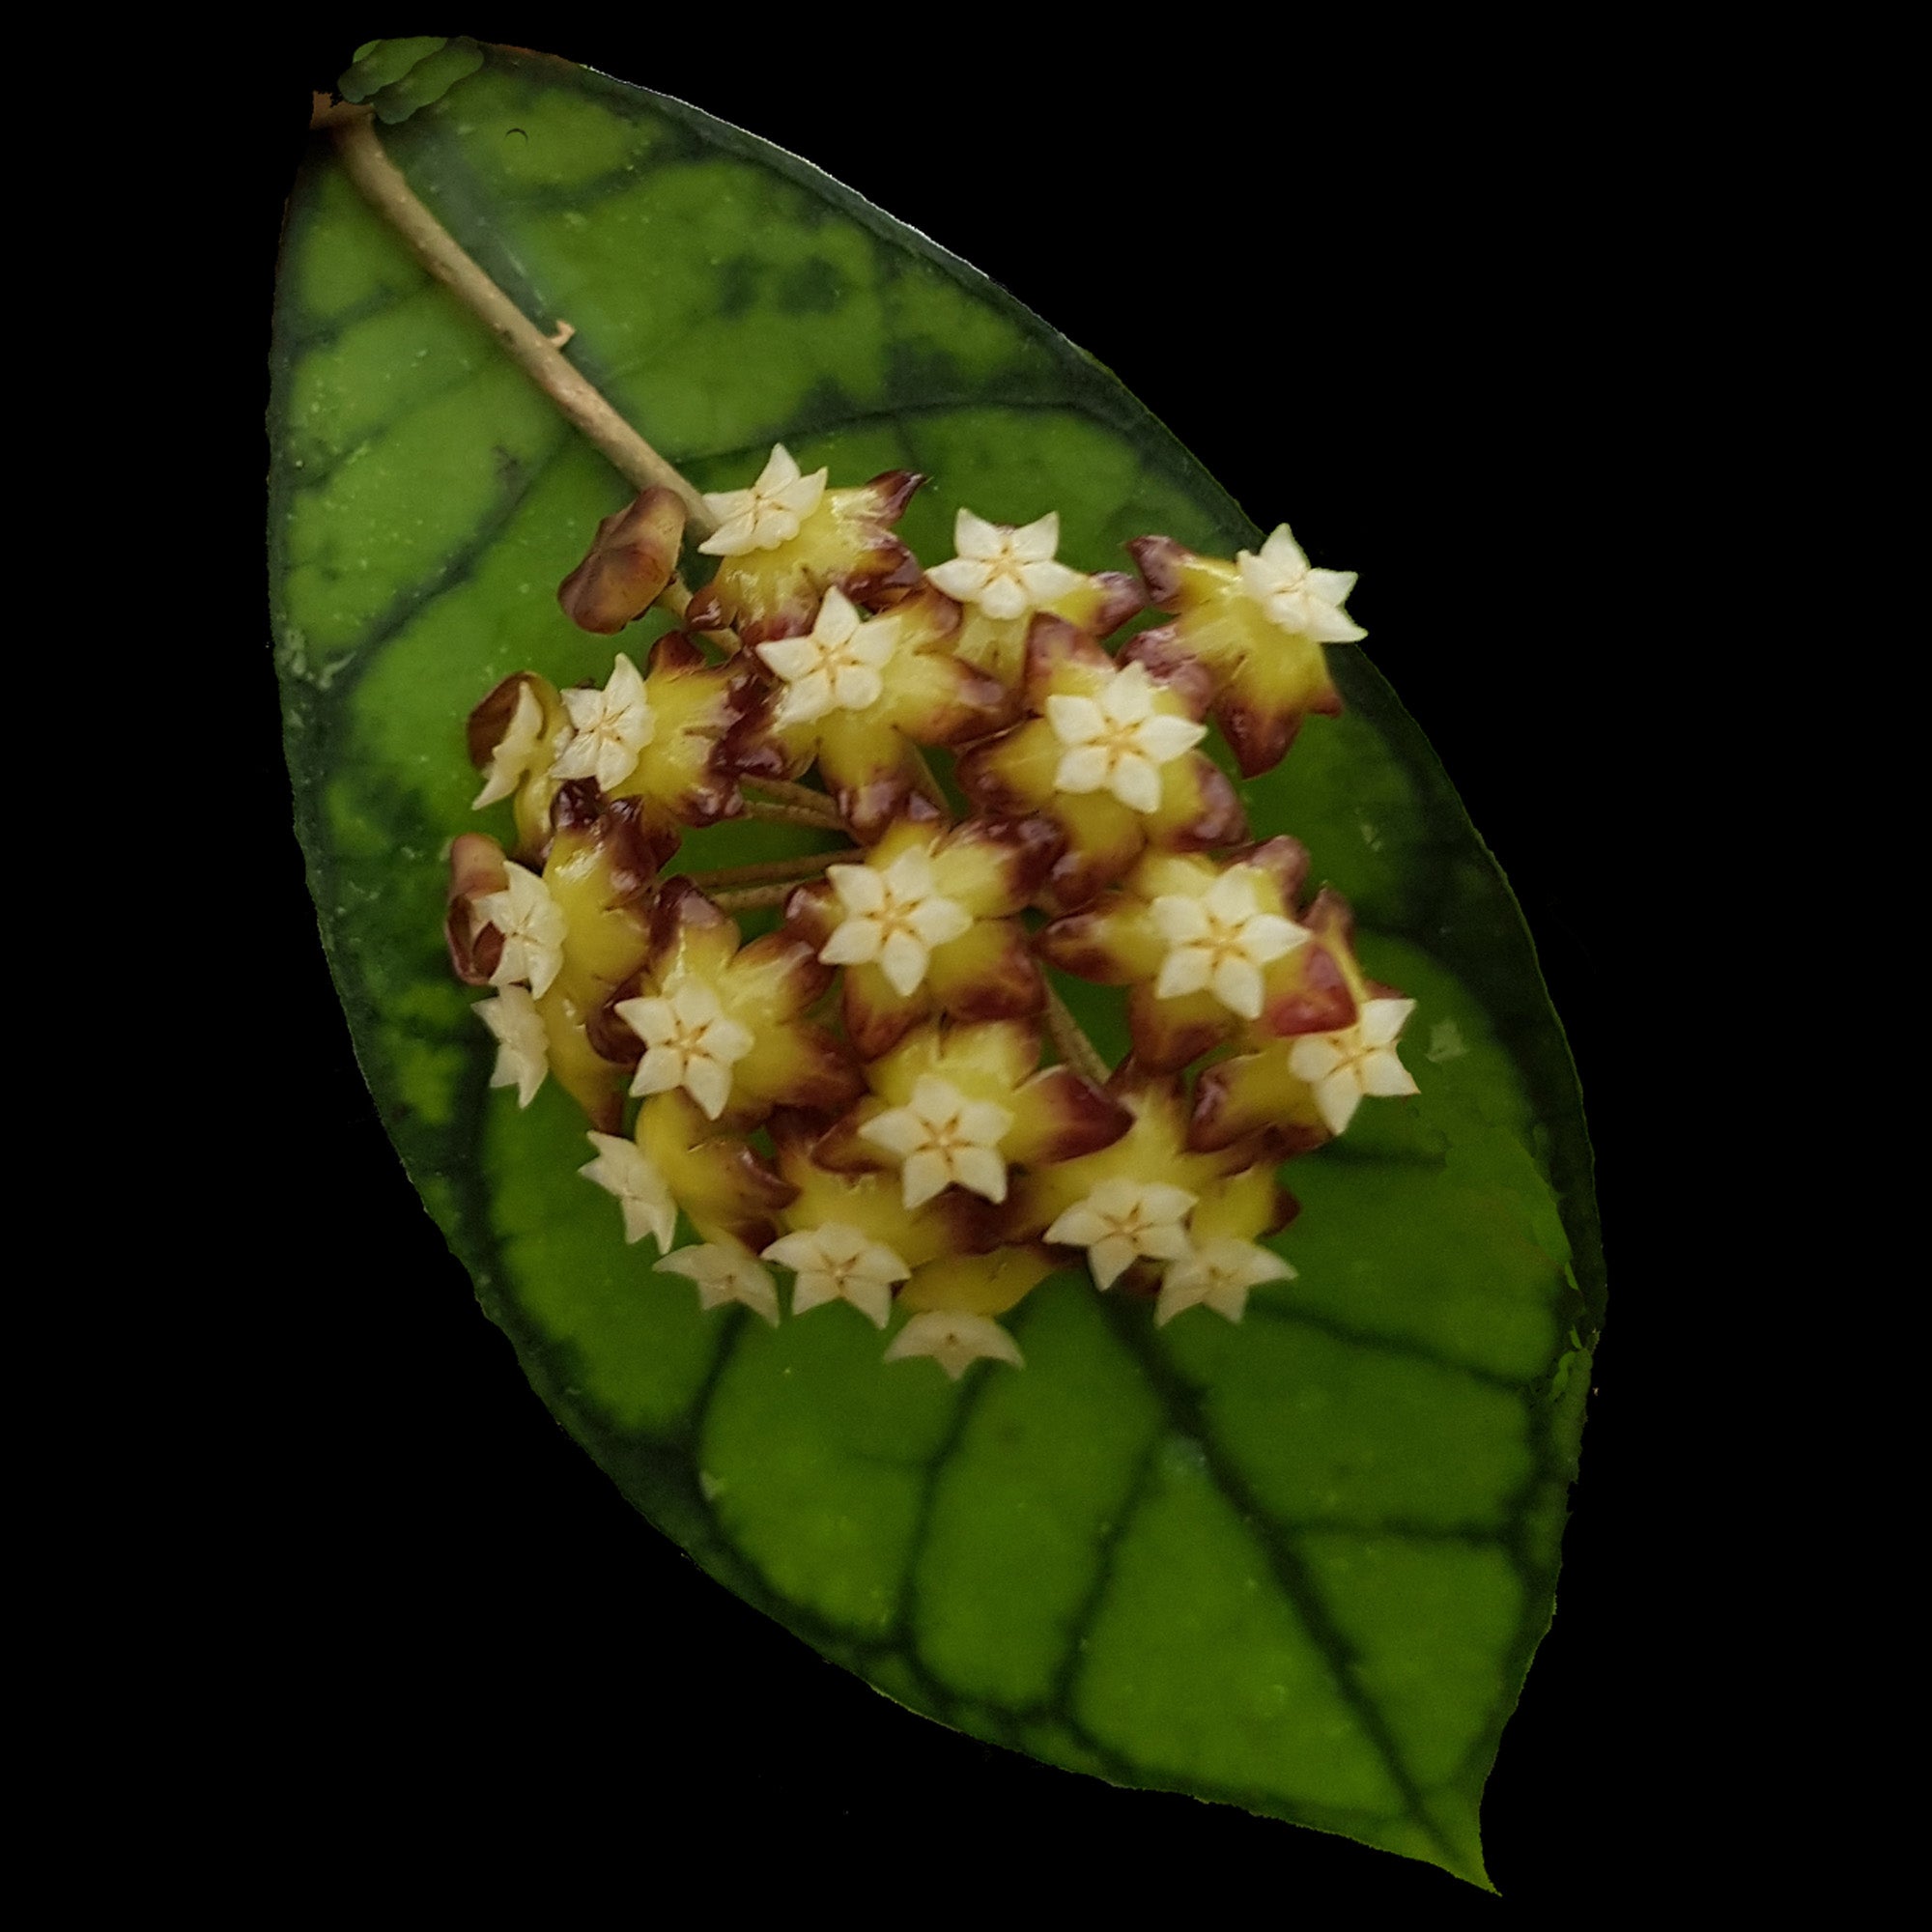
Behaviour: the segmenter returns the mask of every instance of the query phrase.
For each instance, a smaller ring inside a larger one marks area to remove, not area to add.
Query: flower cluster
[[[1196,555],[1163,535],[1130,544],[1137,577],[1061,562],[1058,516],[1007,526],[960,507],[952,559],[924,570],[892,528],[923,478],[899,471],[839,489],[779,447],[750,487],[706,497],[709,529],[692,533],[680,498],[659,488],[605,521],[558,600],[582,629],[611,636],[657,606],[680,618],[639,664],[620,651],[604,685],[562,691],[527,670],[489,692],[469,720],[479,810],[508,804],[510,841],[468,832],[451,848],[447,944],[497,1049],[494,1079],[526,1106],[553,1078],[584,1111],[593,1156],[580,1172],[615,1200],[625,1239],[655,1243],[657,1271],[688,1278],[706,1309],[738,1302],[777,1323],[784,1276],[792,1318],[840,1300],[891,1336],[886,1359],[928,1355],[955,1378],[976,1359],[1023,1363],[1004,1317],[1055,1270],[1083,1264],[1098,1291],[1148,1296],[1158,1323],[1200,1306],[1238,1321],[1250,1293],[1294,1272],[1266,1240],[1296,1211],[1278,1170],[1347,1130],[1364,1097],[1414,1093],[1397,1047],[1412,1004],[1364,975],[1342,899],[1308,888],[1309,854],[1290,836],[1254,838],[1233,781],[1209,753],[1216,725],[1245,777],[1280,759],[1306,715],[1340,709],[1323,647],[1363,636],[1343,609],[1353,576],[1311,568],[1286,527],[1231,560]],[[668,871],[691,832],[750,814],[818,834],[820,850],[724,872]],[[1109,1068],[1054,990],[1054,974],[1123,990],[1130,1054]],[[716,560],[695,595],[678,572]]]

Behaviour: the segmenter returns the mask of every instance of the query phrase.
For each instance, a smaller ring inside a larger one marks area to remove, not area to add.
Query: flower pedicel
[[[977,1361],[1024,1366],[1003,1318],[1057,1268],[1084,1267],[1096,1292],[1146,1297],[1157,1324],[1206,1310],[1230,1321],[1296,1273],[1264,1240],[1295,1213],[1276,1169],[1346,1132],[1364,1100],[1414,1093],[1398,1045],[1414,1004],[1364,976],[1338,895],[1304,895],[1310,857],[1290,836],[1254,842],[1230,781],[1209,754],[1215,726],[1248,777],[1278,761],[1307,716],[1340,709],[1323,648],[1364,636],[1343,608],[1354,577],[1312,567],[1283,525],[1256,554],[1202,558],[1160,535],[1128,546],[1141,574],[1086,573],[1060,558],[1057,515],[1006,526],[960,505],[952,558],[925,572],[892,528],[922,478],[899,471],[842,487],[779,446],[749,486],[704,498],[716,529],[691,546],[677,497],[655,487],[603,525],[558,600],[582,629],[609,636],[661,601],[683,619],[639,665],[620,651],[604,685],[561,692],[529,670],[484,696],[469,722],[480,810],[509,802],[513,844],[467,833],[452,847],[449,943],[458,976],[492,992],[477,1010],[498,1048],[494,1080],[525,1105],[554,1076],[589,1117],[586,1178],[614,1197],[612,1238],[653,1244],[656,1271],[691,1281],[705,1310],[740,1303],[772,1323],[839,1303],[890,1335],[887,1361],[925,1355],[955,1379]],[[714,875],[665,876],[664,864],[707,826],[751,812],[822,833],[827,851]],[[1109,1067],[1051,989],[1047,968],[1124,991],[1131,1052]],[[716,573],[694,596],[676,575],[680,553]],[[1148,609],[1166,619],[1122,640],[1115,633]],[[747,943],[735,914],[779,920]]]

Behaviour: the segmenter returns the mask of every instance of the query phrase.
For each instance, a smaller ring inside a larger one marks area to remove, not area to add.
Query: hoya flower
[[[735,1303],[745,1305],[775,1326],[781,1315],[775,1283],[769,1271],[743,1246],[727,1241],[688,1246],[668,1254],[653,1264],[656,1272],[682,1275],[696,1285],[701,1309],[708,1310]]]
[[[1007,1198],[1007,1164],[999,1145],[1016,1122],[1012,1111],[995,1101],[976,1099],[947,1080],[923,1075],[905,1104],[877,1115],[859,1128],[860,1134],[900,1163],[904,1206],[915,1208],[953,1184],[998,1204]]]
[[[1085,1248],[1096,1286],[1107,1290],[1138,1259],[1173,1261],[1189,1255],[1192,1244],[1184,1223],[1199,1197],[1185,1189],[1169,1183],[1113,1175],[1100,1181],[1072,1206],[1064,1210],[1045,1231],[1046,1241]]]
[[[1140,538],[1130,545],[1155,605],[1174,615],[1174,622],[1139,634],[1122,654],[1162,673],[1194,665],[1209,677],[1214,713],[1244,775],[1253,776],[1279,762],[1307,714],[1337,715],[1343,705],[1328,669],[1323,643],[1358,640],[1366,635],[1340,608],[1355,582],[1353,574],[1312,569],[1285,525],[1255,554],[1241,552],[1234,561],[1198,555],[1164,535]]]
[[[542,1015],[530,993],[524,985],[506,984],[495,998],[480,1003],[473,1010],[498,1043],[498,1048],[491,1082],[492,1088],[516,1086],[520,1107],[527,1108],[540,1089],[549,1069],[547,1035]]]
[[[1155,812],[1161,804],[1161,768],[1179,758],[1207,735],[1207,726],[1185,716],[1178,704],[1165,709],[1157,704],[1157,688],[1140,665],[1132,664],[1112,671],[1089,694],[1051,694],[1045,699],[1046,716],[1061,749],[1053,779],[1056,792],[1076,794],[1106,791],[1140,814]]]
[[[831,982],[832,972],[798,936],[777,932],[741,946],[738,926],[687,880],[671,880],[661,891],[653,912],[641,991],[614,1001],[612,1010],[632,1042],[622,1058],[638,1057],[631,1093],[641,1095],[683,1090],[708,1121],[741,1128],[754,1125],[780,1105],[828,1111],[844,1108],[863,1089],[848,1049],[827,1030],[804,1016]]]
[[[1083,587],[1084,575],[1055,560],[1061,527],[1057,511],[1020,527],[993,525],[961,506],[955,516],[955,558],[927,572],[928,580],[954,600],[973,605],[997,622],[1028,615]]]
[[[448,940],[458,976],[471,984],[526,985],[544,1035],[544,1065],[603,1132],[616,1130],[621,1103],[620,1067],[608,1056],[601,1027],[602,1011],[616,990],[639,972],[648,947],[647,898],[659,861],[635,800],[602,807],[591,784],[565,783],[554,801],[555,829],[541,875],[507,860],[495,839],[467,834],[452,844]],[[519,1055],[520,1083],[532,1075],[534,1045],[527,1025],[519,1025],[517,1047],[500,1032],[505,1049]],[[486,1025],[516,1024],[510,1009],[485,1005]]]
[[[1241,1321],[1250,1290],[1268,1282],[1293,1278],[1295,1270],[1272,1251],[1251,1241],[1223,1237],[1205,1241],[1165,1270],[1155,1311],[1155,1322],[1162,1325],[1188,1307],[1206,1305],[1232,1321]]]
[[[863,1230],[845,1222],[829,1222],[781,1237],[762,1252],[765,1258],[796,1271],[791,1309],[795,1317],[832,1300],[846,1299],[881,1328],[889,1319],[894,1288],[910,1274],[912,1266],[888,1245],[869,1239]]]
[[[1200,1150],[1218,1150],[1262,1135],[1279,1159],[1309,1151],[1343,1130],[1364,1094],[1414,1092],[1394,1052],[1395,1039],[1413,1004],[1366,976],[1355,955],[1351,917],[1341,895],[1325,889],[1303,915],[1311,941],[1290,957],[1260,1022],[1246,1026],[1235,1039],[1236,1052],[1207,1068],[1198,1081],[1189,1141]]]
[[[484,782],[471,807],[480,810],[506,798],[513,798],[517,834],[515,855],[526,863],[540,865],[549,841],[551,807],[561,781],[554,774],[554,759],[571,737],[572,725],[561,696],[550,681],[526,671],[502,679],[470,712],[466,729],[470,761],[484,774]]]
[[[1060,843],[1052,828],[1036,819],[997,823],[976,819],[947,830],[933,819],[905,815],[888,826],[862,866],[829,867],[827,879],[802,887],[785,902],[786,927],[827,966],[843,966],[843,1019],[859,1054],[870,1060],[889,1050],[916,1022],[939,1010],[965,1021],[1032,1016],[1045,1009],[1045,984],[1016,915],[1029,901],[1051,865]]]
[[[641,1103],[631,1140],[597,1136],[600,1153],[611,1155],[606,1170],[582,1172],[617,1195],[621,1203],[633,1198],[654,1218],[641,1224],[668,1258],[678,1212],[698,1232],[700,1246],[754,1255],[768,1246],[777,1233],[776,1218],[796,1192],[739,1133],[717,1130],[683,1092],[673,1091],[648,1097]],[[708,1262],[701,1266],[719,1285],[719,1278]],[[632,1221],[632,1208],[626,1206],[627,1233]]]
[[[1035,1022],[1014,1019],[969,1025],[922,1024],[865,1069],[871,1094],[816,1142],[812,1156],[824,1166],[844,1170],[882,1165],[898,1168],[904,1207],[915,1209],[949,1187],[958,1187],[994,1205],[1007,1201],[1011,1171],[1067,1160],[1104,1146],[1127,1131],[1132,1117],[1119,1102],[1064,1064],[1040,1068],[1041,1037]]]
[[[771,721],[776,730],[811,723],[835,711],[863,712],[876,704],[884,692],[881,670],[894,656],[894,631],[884,623],[866,624],[856,606],[836,588],[827,591],[809,635],[773,639],[756,647],[756,654],[784,683]]]
[[[1356,585],[1357,573],[1315,570],[1284,523],[1265,541],[1260,554],[1238,551],[1236,559],[1243,589],[1278,630],[1325,642],[1354,642],[1368,635],[1340,608]]]
[[[746,646],[808,631],[825,592],[835,587],[867,609],[885,608],[921,582],[918,562],[891,529],[924,478],[906,471],[885,472],[859,488],[829,489],[825,469],[805,476],[781,444],[752,489],[707,497],[706,503],[721,520],[719,530],[697,548],[721,559],[712,582],[695,594],[683,619],[692,631],[733,630]]]
[[[552,775],[560,780],[593,779],[607,794],[634,772],[644,749],[652,743],[657,725],[641,675],[627,655],[618,653],[605,688],[571,689],[561,694],[574,733],[552,763]]]
[[[1258,1161],[1260,1150],[1252,1144],[1208,1152],[1188,1149],[1186,1095],[1177,1079],[1117,1080],[1113,1095],[1132,1117],[1127,1132],[1097,1151],[1028,1173],[1015,1188],[1003,1232],[1010,1242],[1041,1237],[1051,1244],[1084,1249],[1096,1285],[1109,1289],[1131,1271],[1137,1287],[1151,1284],[1152,1265],[1184,1259],[1193,1251],[1192,1212]]]
[[[910,843],[885,865],[832,865],[825,874],[838,901],[839,921],[819,952],[820,960],[831,965],[876,964],[896,995],[910,997],[927,979],[934,950],[970,932],[975,919],[960,901],[942,893],[934,876],[931,847]]]
[[[634,998],[617,1003],[616,1012],[644,1042],[645,1050],[630,1092],[641,1096],[683,1087],[713,1122],[722,1114],[730,1095],[733,1067],[749,1054],[755,1038],[752,1032],[727,1016],[716,992],[702,980],[689,978],[676,984],[668,997]]]
[[[1406,999],[1372,999],[1363,1003],[1356,1026],[1341,1033],[1303,1036],[1294,1041],[1289,1056],[1289,1070],[1311,1087],[1325,1124],[1334,1135],[1345,1133],[1363,1096],[1400,1096],[1413,1094],[1419,1090],[1397,1055],[1396,1042],[1416,1003]]]
[[[810,1131],[794,1116],[775,1122],[778,1172],[796,1192],[782,1213],[786,1234],[762,1251],[763,1257],[799,1272],[791,1309],[798,1315],[830,1299],[849,1299],[879,1326],[885,1325],[895,1287],[940,1256],[980,1253],[994,1244],[995,1233],[984,1205],[952,1191],[911,1209],[904,1205],[896,1177],[874,1171],[838,1172],[816,1159]]]
[[[1275,1183],[1269,1167],[1260,1164],[1233,1177],[1197,1207],[1191,1218],[1192,1250],[1164,1270],[1155,1310],[1155,1323],[1162,1325],[1189,1308],[1204,1305],[1234,1323],[1242,1320],[1250,1292],[1267,1283],[1293,1279],[1296,1270],[1270,1248],[1261,1245],[1261,1236],[1281,1228],[1294,1213],[1294,1203]]]
[[[957,1381],[974,1360],[998,1360],[1022,1369],[1025,1361],[1014,1340],[999,1323],[985,1317],[955,1310],[931,1310],[913,1315],[885,1350],[885,1361],[897,1361],[924,1355],[935,1360],[952,1380]]]
[[[635,1243],[649,1236],[662,1251],[669,1248],[676,1221],[676,1207],[664,1175],[633,1140],[593,1130],[586,1136],[595,1151],[595,1158],[578,1172],[613,1196],[621,1208],[626,1242]]]
[[[1145,849],[1186,850],[1235,842],[1245,836],[1245,821],[1230,782],[1198,750],[1208,689],[1200,674],[1183,666],[1174,676],[1151,676],[1141,665],[1118,666],[1097,643],[1058,617],[1036,616],[1029,634],[1025,693],[1030,719],[961,754],[958,781],[980,811],[1003,815],[1047,814],[1063,831],[1065,845],[1041,897],[1053,910],[1071,910],[1129,868]]]
[[[713,667],[686,635],[674,631],[659,639],[651,650],[641,694],[652,722],[646,755],[639,755],[625,774],[600,785],[611,798],[639,798],[647,820],[668,853],[675,847],[681,828],[705,826],[743,812],[736,778],[724,752],[727,737],[755,707],[758,680],[740,661]]]
[[[504,862],[504,886],[476,897],[474,907],[475,917],[495,929],[500,942],[497,962],[488,977],[494,985],[526,982],[534,999],[546,993],[561,969],[568,923],[564,910],[552,895],[543,878],[514,862]]]
[[[1176,1071],[1256,1024],[1265,1032],[1344,1027],[1353,1019],[1354,1002],[1338,969],[1321,952],[1303,957],[1312,934],[1295,917],[1295,902],[1307,870],[1307,854],[1297,841],[1285,836],[1216,860],[1193,854],[1150,853],[1122,883],[1079,911],[1051,922],[1036,937],[1036,949],[1050,964],[1096,982],[1130,986],[1128,1017],[1137,1064],[1153,1072]]]
[[[862,839],[873,839],[915,794],[929,793],[930,782],[917,748],[982,736],[1004,720],[1007,695],[994,680],[958,660],[950,649],[959,607],[924,587],[882,614],[866,619],[837,588],[829,590],[804,634],[768,639],[754,651],[773,675],[762,703],[730,739],[726,755],[736,771],[748,778],[795,780],[815,762],[842,816]]]
[[[558,587],[557,602],[574,624],[595,635],[614,635],[644,612],[661,595],[675,573],[685,526],[685,506],[675,492],[664,486],[650,486],[628,505],[600,522],[589,553]]]
[[[782,444],[776,444],[755,483],[747,490],[704,494],[704,504],[719,526],[713,534],[698,545],[700,553],[724,558],[776,549],[797,537],[802,522],[820,506],[830,470],[823,468],[807,476]]]

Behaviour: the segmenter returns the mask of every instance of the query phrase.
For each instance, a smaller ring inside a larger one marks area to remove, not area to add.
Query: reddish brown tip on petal
[[[1172,538],[1162,535],[1149,535],[1129,541],[1126,546],[1147,583],[1150,601],[1159,608],[1169,608],[1179,592],[1182,566],[1190,553]]]
[[[613,635],[642,613],[662,593],[675,570],[684,528],[685,508],[675,494],[661,485],[645,489],[630,505],[600,523],[589,553],[558,587],[557,601],[567,616],[581,628],[597,635]]]
[[[459,979],[468,984],[486,984],[501,958],[502,937],[496,927],[487,924],[472,933],[472,908],[476,897],[503,890],[507,884],[504,853],[497,841],[484,834],[465,833],[453,841],[449,857],[450,871],[445,937],[452,966]]]

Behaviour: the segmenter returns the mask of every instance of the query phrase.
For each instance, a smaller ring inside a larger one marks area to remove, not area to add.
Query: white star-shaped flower
[[[1309,931],[1289,919],[1263,910],[1259,895],[1260,877],[1252,867],[1237,865],[1221,873],[1202,895],[1163,895],[1151,900],[1151,917],[1169,946],[1154,988],[1157,996],[1166,1000],[1208,989],[1229,1009],[1249,1020],[1259,1017],[1264,1004],[1263,968],[1309,940]]]
[[[502,951],[490,983],[500,986],[526,980],[533,995],[540,999],[554,980],[562,963],[562,948],[567,932],[567,918],[540,876],[513,861],[505,861],[506,888],[475,898],[474,915],[479,924],[494,925],[502,937]]]
[[[732,1067],[751,1051],[754,1038],[750,1030],[726,1016],[715,990],[701,981],[688,979],[679,982],[668,996],[640,997],[618,1002],[614,1010],[647,1046],[630,1091],[635,1095],[648,1095],[683,1087],[710,1120],[718,1118],[727,1103],[732,1084]]]
[[[937,891],[928,852],[914,845],[882,868],[866,866],[829,866],[826,874],[846,915],[829,936],[818,956],[822,963],[840,965],[877,963],[894,989],[904,999],[924,981],[933,950],[966,934],[974,921],[962,904]]]
[[[927,572],[928,582],[956,601],[976,605],[988,619],[1009,620],[1024,616],[1079,588],[1086,581],[1083,574],[1054,560],[1059,541],[1059,515],[1053,511],[1028,526],[1014,527],[990,524],[962,507],[955,514],[954,558]]]
[[[1111,673],[1096,696],[1055,695],[1046,697],[1047,719],[1063,749],[1054,781],[1057,790],[1071,793],[1107,791],[1137,812],[1151,813],[1160,804],[1159,768],[1192,749],[1208,734],[1206,724],[1154,708],[1155,687],[1144,668],[1136,662]]]
[[[701,1309],[708,1310],[733,1302],[745,1304],[775,1326],[781,1316],[774,1277],[744,1247],[710,1243],[683,1248],[667,1255],[654,1264],[654,1271],[682,1275],[696,1284]]]
[[[472,810],[481,810],[513,793],[546,751],[542,741],[543,709],[529,683],[520,684],[517,703],[506,730],[493,752],[483,786],[472,803]]]
[[[764,1250],[761,1258],[793,1269],[796,1276],[791,1304],[794,1317],[834,1299],[846,1299],[882,1328],[890,1316],[893,1285],[909,1277],[911,1268],[892,1248],[872,1240],[852,1225],[830,1221],[813,1230],[794,1232],[780,1238]]]
[[[1250,1289],[1267,1281],[1293,1279],[1296,1271],[1277,1255],[1254,1242],[1233,1238],[1216,1238],[1200,1245],[1192,1255],[1170,1265],[1165,1272],[1155,1311],[1156,1324],[1163,1324],[1187,1308],[1204,1303],[1232,1321],[1241,1321]]]
[[[480,1003],[473,1010],[498,1041],[498,1051],[491,1081],[492,1088],[517,1086],[519,1107],[528,1107],[548,1073],[548,1041],[543,1020],[527,988],[512,984],[503,986],[496,996]]]
[[[809,636],[779,639],[756,646],[756,654],[786,684],[772,721],[778,728],[811,722],[837,710],[862,711],[878,701],[885,689],[880,669],[894,654],[892,638],[885,625],[866,622],[850,600],[835,587],[826,592]]]
[[[636,1242],[649,1234],[662,1251],[668,1249],[675,1232],[676,1207],[663,1176],[634,1141],[592,1130],[586,1136],[596,1151],[596,1158],[577,1171],[617,1198],[622,1211],[626,1242]]]
[[[1313,1088],[1318,1105],[1332,1134],[1339,1136],[1346,1130],[1362,1097],[1408,1095],[1419,1091],[1398,1057],[1395,1044],[1416,1002],[1403,998],[1365,1001],[1355,1027],[1343,1032],[1304,1037],[1295,1040],[1288,1059],[1292,1072]]]
[[[1024,1360],[1012,1337],[991,1319],[968,1313],[950,1311],[924,1311],[914,1315],[887,1348],[883,1358],[889,1362],[923,1355],[933,1357],[952,1379],[956,1381],[973,1360],[984,1358],[1004,1361],[1016,1368],[1024,1368]]]
[[[1178,1262],[1192,1253],[1192,1241],[1183,1223],[1199,1197],[1170,1183],[1143,1182],[1122,1176],[1100,1181],[1082,1202],[1063,1212],[1046,1231],[1047,1241],[1086,1248],[1094,1282],[1104,1291],[1140,1257]]]
[[[1259,554],[1241,550],[1236,556],[1243,587],[1275,625],[1286,631],[1325,642],[1353,642],[1368,635],[1340,608],[1356,584],[1357,573],[1313,569],[1284,523],[1266,540]]]
[[[554,777],[564,780],[593,779],[607,792],[630,776],[655,734],[655,720],[640,673],[626,655],[618,653],[608,684],[602,689],[569,689],[561,695],[575,732],[552,766]]]
[[[1016,1116],[996,1103],[974,1100],[945,1079],[925,1074],[917,1081],[910,1103],[878,1116],[859,1128],[861,1136],[900,1159],[904,1208],[914,1210],[954,1183],[994,1203],[1004,1202],[1007,1195],[1007,1165],[997,1146],[1013,1124]]]
[[[776,444],[760,475],[749,490],[705,494],[703,501],[720,527],[696,547],[704,554],[732,557],[754,551],[774,549],[797,536],[802,522],[817,508],[823,497],[829,472],[825,468],[806,476],[782,444]]]

